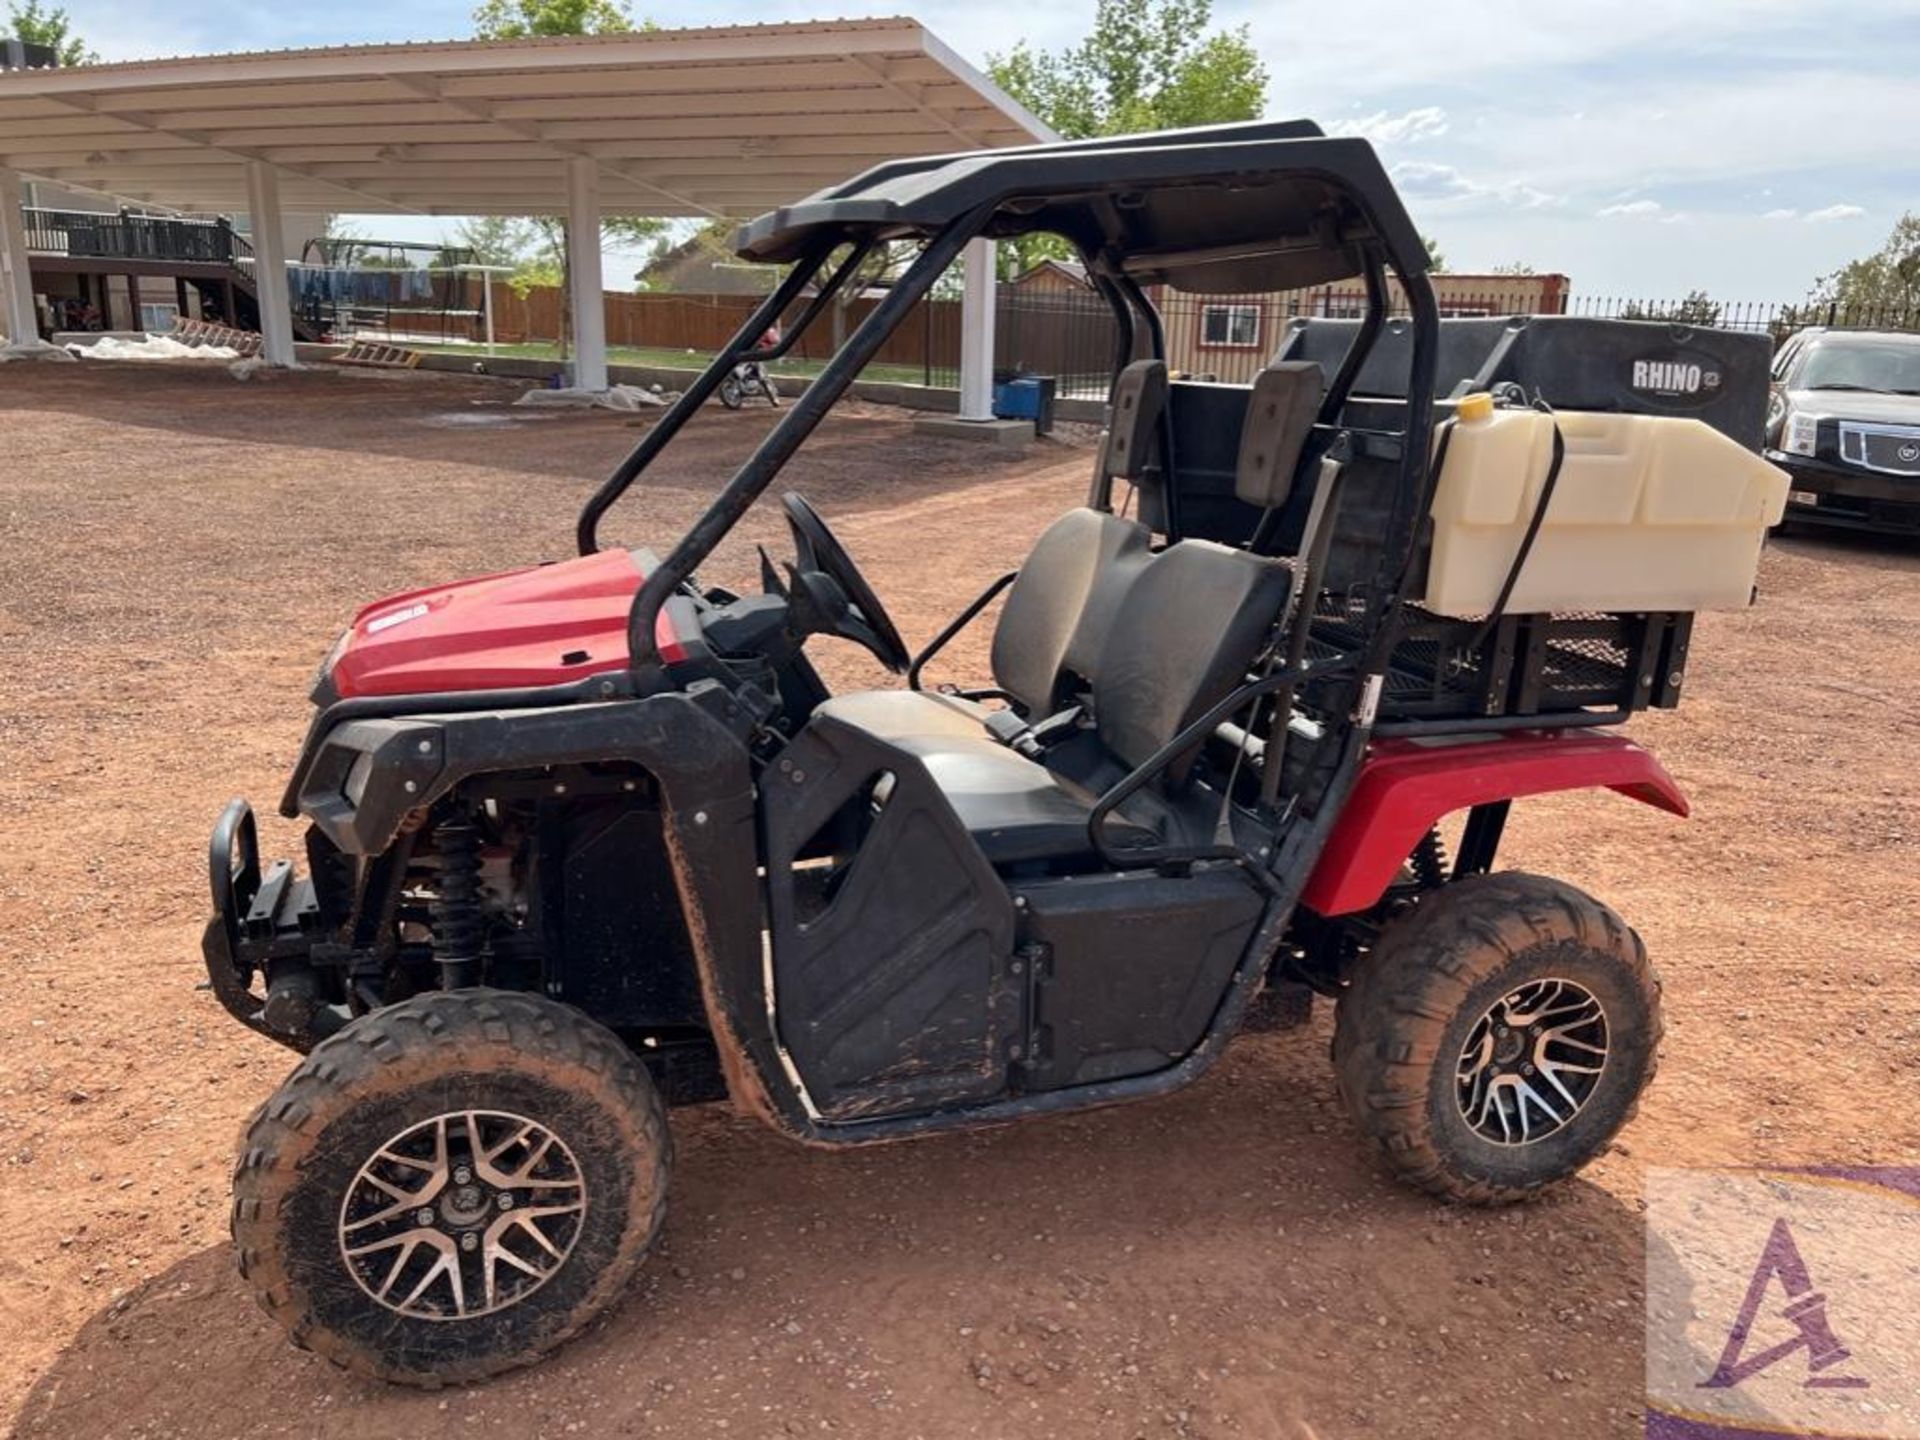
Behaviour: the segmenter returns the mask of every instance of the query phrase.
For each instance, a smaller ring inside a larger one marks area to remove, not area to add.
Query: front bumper
[[[210,838],[208,860],[213,912],[203,933],[202,948],[211,989],[226,1010],[248,1028],[302,1052],[330,1028],[331,1007],[320,1006],[313,987],[310,960],[319,936],[320,913],[311,880],[295,880],[291,863],[281,859],[261,868],[254,814],[245,799],[235,799],[226,806]],[[254,977],[265,977],[266,997],[255,994]]]
[[[1788,473],[1790,485],[1786,515],[1790,520],[1887,534],[1920,534],[1920,477],[1908,477],[1868,471],[1822,459],[1769,450],[1765,457]]]

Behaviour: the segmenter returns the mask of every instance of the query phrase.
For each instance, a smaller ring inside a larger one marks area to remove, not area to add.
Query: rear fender
[[[1653,755],[1626,737],[1585,732],[1523,732],[1494,735],[1468,735],[1380,740],[1371,745],[1360,776],[1302,893],[1301,903],[1325,916],[1366,911],[1379,901],[1422,836],[1447,814],[1485,803],[1574,789],[1608,788],[1683,818],[1690,812],[1685,796]]]

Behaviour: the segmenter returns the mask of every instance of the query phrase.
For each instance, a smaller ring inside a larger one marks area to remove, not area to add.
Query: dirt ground
[[[291,1066],[288,1053],[237,1028],[199,988],[206,831],[228,796],[276,797],[302,734],[311,669],[356,604],[411,586],[568,554],[576,507],[638,433],[624,416],[509,413],[510,388],[480,379],[306,374],[242,385],[219,371],[10,366],[0,375],[0,1267],[0,1410],[23,1436],[516,1436],[1227,1437],[1629,1435],[1638,1431],[1642,1389],[1642,1180],[1646,1166],[1726,1162],[1920,1163],[1920,809],[1920,553],[1888,545],[1790,537],[1769,547],[1757,611],[1699,621],[1685,706],[1634,724],[1693,797],[1690,823],[1606,794],[1524,804],[1503,862],[1563,876],[1612,902],[1642,933],[1666,981],[1668,1036],[1659,1083],[1615,1150],[1546,1202],[1497,1214],[1447,1209],[1400,1190],[1359,1148],[1332,1089],[1324,1012],[1307,1033],[1244,1038],[1209,1080],[1163,1102],[842,1156],[807,1152],[716,1106],[674,1115],[680,1163],[663,1243],[622,1308],[543,1366],[486,1386],[428,1395],[363,1384],[288,1346],[236,1278],[226,1234],[227,1167],[239,1123]],[[1053,443],[1020,458],[913,437],[896,413],[864,409],[833,418],[791,472],[861,558],[912,643],[921,640],[1081,492],[1090,457]],[[665,545],[768,424],[764,414],[713,412],[612,519],[619,539]],[[749,581],[748,538],[786,545],[768,507],[713,572]],[[834,648],[827,667],[838,683],[873,683],[873,668]],[[266,804],[264,846],[287,854],[297,837]],[[978,640],[956,652],[953,673],[981,671]]]

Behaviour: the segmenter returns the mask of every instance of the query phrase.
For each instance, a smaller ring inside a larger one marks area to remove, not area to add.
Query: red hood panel
[[[628,665],[626,630],[630,605],[643,575],[640,559],[631,551],[611,550],[558,563],[394,595],[364,608],[357,614],[332,667],[333,685],[340,698],[555,685]],[[661,658],[671,664],[686,656],[664,612],[655,627]]]

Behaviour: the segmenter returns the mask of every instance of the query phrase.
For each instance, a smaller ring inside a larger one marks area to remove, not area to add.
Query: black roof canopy
[[[1138,281],[1209,294],[1295,289],[1349,278],[1362,272],[1361,245],[1376,241],[1402,275],[1426,270],[1427,251],[1369,142],[1353,138],[1329,138],[1311,121],[1281,121],[1207,127],[888,162],[742,226],[735,245],[742,258],[766,262],[796,261],[822,242],[930,235],[987,203],[997,207],[982,233],[995,239],[1049,230],[1067,237],[1089,255],[1118,265]]]

